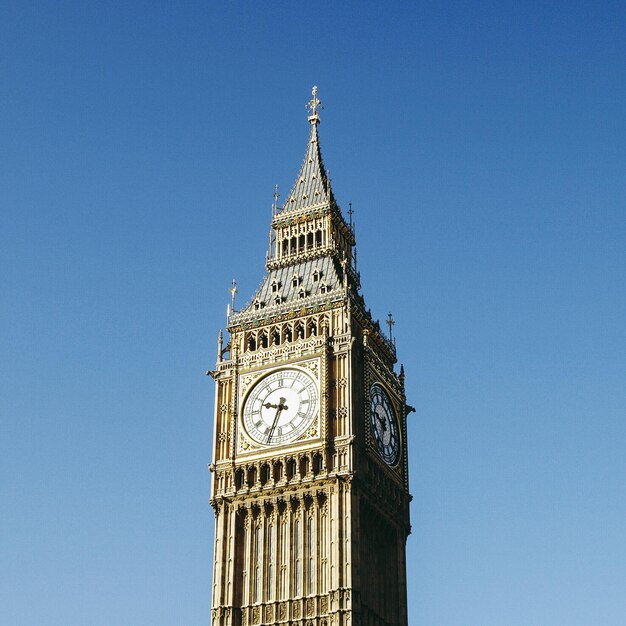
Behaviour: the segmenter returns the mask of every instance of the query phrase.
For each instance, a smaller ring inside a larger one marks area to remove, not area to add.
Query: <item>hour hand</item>
[[[263,404],[264,409],[265,408],[273,408],[281,410],[284,410],[288,408],[287,405],[283,404],[284,401],[285,403],[285,398],[281,398],[279,404],[274,404],[267,402]]]

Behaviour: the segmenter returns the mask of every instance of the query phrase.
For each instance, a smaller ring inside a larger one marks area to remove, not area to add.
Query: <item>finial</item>
[[[349,202],[349,209],[347,212],[349,216],[349,224],[351,231],[353,223],[352,220],[352,216],[354,212],[352,208],[352,202]]]
[[[235,313],[235,295],[238,293],[237,286],[235,279],[233,279],[231,288],[229,290],[231,294],[231,306],[230,310],[234,313]]]
[[[223,336],[221,328],[218,335],[218,362],[222,362],[223,350]]]
[[[272,206],[272,214],[273,218],[276,214],[278,209],[278,200],[280,196],[280,195],[278,191],[278,185],[276,182],[275,187],[274,198],[274,202]]]
[[[312,124],[319,124],[320,120],[318,113],[318,107],[320,110],[324,108],[320,101],[317,97],[317,86],[313,86],[312,91],[312,98],[310,102],[304,107],[312,113],[308,116],[308,121]]]
[[[388,324],[389,330],[389,341],[393,343],[392,328],[395,324],[395,322],[393,319],[391,311],[388,315],[388,319],[386,321],[387,326]]]

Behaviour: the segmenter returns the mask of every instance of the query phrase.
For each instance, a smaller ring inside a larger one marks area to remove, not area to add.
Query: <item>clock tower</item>
[[[283,624],[291,626],[403,626],[407,625],[405,545],[410,531],[406,417],[411,408],[406,404],[403,367],[396,374],[396,345],[382,333],[378,322],[373,319],[360,292],[353,227],[342,216],[322,160],[318,132],[320,103],[315,86],[309,108],[310,133],[300,172],[282,207],[274,205],[265,279],[242,310],[229,309],[226,341],[219,331],[217,368],[210,372],[216,382],[211,501],[215,514],[214,572],[212,594],[212,626],[236,626]]]

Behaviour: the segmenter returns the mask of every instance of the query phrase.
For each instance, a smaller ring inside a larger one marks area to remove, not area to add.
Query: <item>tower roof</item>
[[[324,166],[319,141],[318,126],[320,122],[318,110],[322,106],[317,97],[317,87],[313,87],[312,93],[313,97],[307,106],[311,113],[308,118],[311,127],[306,152],[297,178],[280,212],[292,212],[334,203],[334,198],[327,172]]]

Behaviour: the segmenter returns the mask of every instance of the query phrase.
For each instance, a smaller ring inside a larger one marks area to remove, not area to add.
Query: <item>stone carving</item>
[[[320,609],[322,613],[326,613],[328,610],[328,598],[326,597],[322,597],[321,600],[320,605]]]

